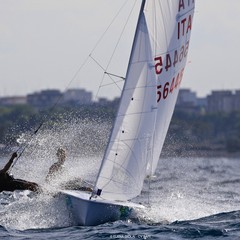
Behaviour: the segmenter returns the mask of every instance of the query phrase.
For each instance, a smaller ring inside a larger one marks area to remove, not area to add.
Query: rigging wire
[[[30,145],[34,138],[37,134],[38,132],[47,120],[49,117],[52,111],[54,110],[61,100],[63,96],[59,96],[55,103],[53,105],[48,111],[44,118],[37,128],[33,131],[29,138],[30,139],[26,141],[25,145],[19,147],[16,151],[18,153],[19,153],[16,159],[12,165],[9,171],[10,173],[12,169],[22,155],[25,151],[29,145]]]
[[[109,25],[103,33],[102,35],[97,42],[93,48],[90,54],[91,55],[95,50],[102,40],[106,34],[117,18],[122,11],[126,4],[127,4],[128,0],[126,0],[115,16],[112,20]]]
[[[126,78],[118,75],[107,72],[103,72],[106,74],[110,76],[112,76],[123,79],[124,81]],[[104,86],[104,85],[103,84],[103,86]]]
[[[71,79],[68,83],[64,89],[65,92],[77,77],[79,73],[84,67],[90,58],[93,59],[93,57],[91,56],[102,40],[119,15],[122,11],[126,4],[127,4],[128,0],[126,0],[123,4],[122,6],[112,20],[97,42],[93,48],[92,49],[90,53],[85,59]],[[48,113],[44,118],[43,120],[39,125],[33,132],[30,136],[28,140],[26,141],[25,145],[19,147],[16,151],[18,154],[19,152],[18,156],[12,165],[10,171],[17,162],[22,155],[33,140],[34,138],[42,127],[46,122],[48,120],[51,113],[56,107],[62,99],[63,97],[63,95],[61,95],[53,105],[50,109]],[[105,69],[103,68],[102,68],[104,72],[104,76],[106,73],[109,77],[111,74],[107,73]],[[110,60],[109,62],[108,66],[110,64]],[[99,63],[98,65],[101,67],[101,66]],[[112,78],[111,79],[114,81]],[[116,83],[115,84],[118,86]]]
[[[134,9],[137,2],[137,0],[135,0],[134,4],[133,5],[125,23],[118,39],[114,49],[110,58],[104,71],[104,75],[103,76],[97,92],[96,95],[96,99],[98,95],[100,90],[103,86],[103,82],[108,69],[110,64],[111,64],[113,58],[115,54],[121,40],[124,33],[129,22],[130,18],[132,15]],[[111,75],[109,74],[107,74],[108,76],[113,82],[120,90],[121,92],[121,89],[111,77]],[[126,79],[123,77],[122,77],[122,78]]]
[[[99,87],[99,89],[103,87],[104,86],[108,86],[106,85],[108,84],[104,85],[102,83],[105,75],[106,73],[113,82],[110,84],[115,84],[120,91],[121,91],[121,89],[118,85],[117,83],[120,81],[115,81],[112,77],[112,76],[117,77],[124,79],[126,78],[117,75],[106,72],[106,71],[102,65],[95,59],[91,56],[90,57],[103,71],[103,77],[101,83]],[[98,96],[99,91],[98,91],[95,97],[95,100]],[[108,85],[110,85],[109,83]]]

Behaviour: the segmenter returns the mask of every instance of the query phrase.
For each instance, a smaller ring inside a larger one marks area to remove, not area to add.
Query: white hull
[[[90,200],[91,193],[73,190],[71,191],[64,191],[60,192],[66,197],[67,204],[69,209],[72,213],[74,218],[78,225],[87,226],[92,226],[102,224],[107,222],[111,222],[125,218],[129,216],[131,211],[133,207],[139,208],[143,208],[143,206],[137,204],[125,202],[118,202],[102,200],[97,198],[93,198]]]

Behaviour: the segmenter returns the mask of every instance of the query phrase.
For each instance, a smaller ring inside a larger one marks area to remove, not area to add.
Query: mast
[[[144,9],[146,1],[147,0],[142,0],[142,2],[139,14],[138,19],[134,36],[133,42],[129,59],[128,64],[126,75],[126,78],[124,79],[128,79],[127,78],[129,71],[130,64],[132,59],[133,53],[134,48],[137,37],[137,35],[140,24],[142,14],[144,14]],[[101,192],[102,191],[96,188],[97,181],[99,177],[104,164],[104,160],[106,156],[107,151],[110,141],[111,140],[114,126],[115,125],[118,114],[117,114],[115,118],[114,124],[113,124],[110,137],[109,138],[107,146],[105,150],[105,151],[97,176],[93,190],[92,195],[91,197],[95,195],[99,195],[100,197]],[[117,113],[119,112],[119,110],[122,100],[123,93],[126,85],[126,80],[125,82],[123,88]]]
[[[142,0],[142,2],[139,15],[137,24],[136,28],[133,42],[131,50],[130,58],[129,59],[127,71],[126,78],[126,80],[128,75],[129,69],[129,67],[132,59],[133,53],[134,48],[137,36],[137,34],[140,24],[140,22],[142,14],[144,14],[144,9],[146,1],[147,0]],[[125,89],[125,84],[124,87]]]

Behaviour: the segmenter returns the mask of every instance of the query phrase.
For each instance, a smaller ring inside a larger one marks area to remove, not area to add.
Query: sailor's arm
[[[7,164],[5,166],[1,171],[2,172],[7,172],[10,168],[12,164],[14,159],[17,157],[17,153],[15,152],[14,152],[11,157]]]
[[[57,163],[54,163],[49,169],[49,171],[46,177],[46,180],[49,181],[50,181],[51,178],[59,171],[60,167]]]

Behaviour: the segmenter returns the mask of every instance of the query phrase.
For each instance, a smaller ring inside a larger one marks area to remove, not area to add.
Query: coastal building
[[[206,108],[207,102],[205,98],[198,98],[196,92],[194,92],[189,89],[180,89],[176,104],[176,109],[188,113],[199,114],[203,114],[206,112]]]
[[[211,95],[207,96],[207,100],[208,112],[222,112],[229,113],[233,111],[240,111],[240,90],[233,91],[227,90],[223,90],[225,91],[212,91]]]
[[[189,89],[180,89],[176,104],[176,109],[190,113],[203,114],[207,112],[212,113],[222,112],[229,113],[233,111],[240,111],[240,90],[230,91],[232,90],[223,90],[213,91],[206,97],[202,98],[198,98],[196,92],[192,91]],[[44,90],[30,94],[26,96],[22,96],[0,97],[0,106],[7,106],[24,104],[28,104],[34,107],[39,108],[44,108],[53,106],[56,104],[61,105],[65,104],[76,105],[80,106],[83,105],[88,105],[93,103],[93,93],[84,89],[69,89],[62,93],[58,90],[54,89],[49,90]],[[119,98],[115,98],[114,100],[110,100],[107,98],[101,97],[96,104],[108,106],[113,106],[117,107],[119,103]]]
[[[106,98],[102,97],[98,99],[98,104],[102,105],[102,106],[110,104],[110,100]]]
[[[13,96],[9,97],[1,97],[0,100],[0,105],[5,106],[18,105],[22,105],[27,103],[27,97],[25,96]]]
[[[235,111],[240,111],[240,90],[236,90],[238,91],[235,91],[233,102],[233,107]]]
[[[179,92],[177,101],[176,105],[179,106],[183,106],[181,107],[185,106],[188,107],[192,106],[190,107],[196,106],[197,101],[197,97],[195,92],[194,92],[189,89],[180,89]]]
[[[92,101],[92,92],[89,92],[84,89],[68,89],[68,90],[64,92],[63,99],[64,103],[66,103],[76,105],[87,105],[91,103]]]
[[[42,108],[54,106],[54,104],[55,104],[60,101],[62,97],[62,93],[58,90],[52,89],[54,90],[45,90],[31,94],[27,95],[27,103],[33,107]]]

